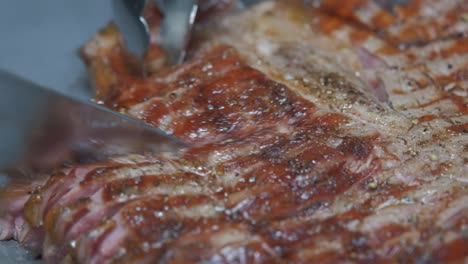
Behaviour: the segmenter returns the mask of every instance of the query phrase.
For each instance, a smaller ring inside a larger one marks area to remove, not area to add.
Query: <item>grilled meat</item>
[[[466,1],[403,1],[398,5],[389,5],[382,1],[324,1],[309,1],[310,9],[304,10],[290,2],[265,2],[248,11],[208,21],[198,29],[189,62],[174,68],[162,68],[163,54],[155,52],[148,60],[155,61],[152,75],[144,79],[130,69],[120,46],[118,32],[111,25],[81,50],[98,89],[97,101],[162,129],[192,144],[191,148],[177,156],[169,154],[118,157],[103,163],[59,169],[46,183],[35,189],[24,206],[24,228],[34,239],[46,262],[109,263],[141,262],[186,263],[226,263],[447,262],[468,261],[467,94],[468,66]]]

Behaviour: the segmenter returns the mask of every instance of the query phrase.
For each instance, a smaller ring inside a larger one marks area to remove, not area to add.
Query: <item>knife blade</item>
[[[175,153],[182,151],[187,145],[183,142],[157,128],[151,127],[139,121],[107,109],[92,103],[71,98],[57,92],[42,87],[5,71],[0,70],[0,176],[0,184],[6,185],[9,180],[5,179],[5,175],[31,175],[31,172],[48,170],[65,162],[74,162],[83,163],[101,160],[114,156],[129,154],[137,154],[166,152]]]

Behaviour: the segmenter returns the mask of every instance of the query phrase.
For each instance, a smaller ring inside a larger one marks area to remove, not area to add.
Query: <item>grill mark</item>
[[[351,171],[356,173],[349,177],[357,176],[357,181],[364,179],[369,175],[375,175],[379,176],[378,169],[379,171],[379,162],[372,163],[372,144],[375,138],[370,139],[364,137],[360,137],[352,138],[354,137],[343,136],[344,132],[337,130],[337,128],[325,121],[326,125],[322,132],[318,132],[323,128],[317,128],[317,131],[313,131],[317,136],[318,139],[327,139],[333,136],[339,135],[343,141],[336,149],[326,145],[325,143],[321,144],[314,142],[313,144],[317,145],[319,151],[328,152],[332,153],[330,161],[334,161],[337,156],[341,158],[336,166],[330,166],[326,161],[319,162],[319,166],[311,166],[314,170],[322,169],[324,171],[319,171],[320,176],[327,175],[327,174],[338,175],[336,178],[339,180],[343,178],[347,178],[343,181],[347,184],[344,189],[349,188],[348,184],[355,185],[354,179],[347,179]],[[292,167],[295,172],[306,170],[310,166],[294,163],[281,163],[281,150],[284,150],[287,158],[290,159],[294,154],[306,152],[309,155],[315,157],[312,150],[305,151],[300,147],[294,146],[298,143],[292,143],[288,144],[287,141],[285,144],[276,146],[267,145],[266,149],[275,150],[270,153],[263,152],[264,155],[255,155],[256,158],[261,159],[275,164],[267,171],[286,177],[284,175],[284,167]],[[351,235],[341,227],[342,222],[332,222],[330,219],[329,226],[328,235],[333,236],[340,236],[341,242],[347,244],[351,243],[344,238],[352,236],[354,239],[354,233]],[[285,200],[292,199],[292,196],[287,193],[286,185],[276,184],[278,185],[270,184],[254,189],[245,187],[249,191],[248,194],[255,192],[260,197],[262,188],[266,190],[274,189],[270,192],[275,193],[275,187],[279,186],[278,190],[279,196],[286,191]],[[300,119],[293,122],[287,124],[292,125],[295,130],[301,127],[314,126],[318,126],[313,122],[318,121],[314,118],[306,118]],[[353,163],[365,164],[369,160],[371,169],[364,172],[357,168],[357,173],[351,169],[356,167]],[[230,160],[234,165],[229,169],[234,170],[236,166],[241,167],[249,165],[249,163],[241,159],[236,165],[237,159]],[[181,206],[191,202],[185,198],[180,199],[174,199],[174,203]],[[324,206],[321,202],[314,202],[309,205],[313,211],[318,207]],[[220,122],[220,127],[228,126],[224,122],[224,120],[213,119],[217,121],[212,123]],[[325,253],[322,255],[318,255],[318,257],[329,259],[333,257]],[[339,260],[344,260],[344,255],[336,254],[335,258]],[[263,164],[255,161],[250,163],[251,167],[256,166]],[[293,107],[289,101],[285,112],[288,112]],[[338,196],[343,195],[341,188],[337,188]],[[200,227],[203,224],[197,223],[191,223],[192,226]],[[266,177],[261,179],[268,183],[269,178],[264,175]],[[333,192],[333,190],[324,190],[326,196],[328,195],[327,191]],[[194,150],[192,154],[196,156],[198,150]],[[204,155],[211,150],[205,148],[204,151],[206,151]],[[244,175],[243,176],[244,178],[251,173],[251,171]],[[313,213],[310,214],[306,213],[303,215],[308,216],[313,215]],[[238,221],[238,219],[228,219],[232,221]],[[308,143],[308,141],[302,141],[298,140],[299,142]],[[290,121],[290,115],[285,119]],[[163,95],[157,92],[157,96],[161,96]],[[259,108],[263,108],[263,105],[259,104]],[[343,231],[343,234],[335,234]],[[141,242],[139,239],[133,242]],[[317,225],[322,223],[313,222]],[[189,97],[195,96],[192,93]],[[362,217],[359,214],[356,218]],[[343,217],[341,214],[337,218]],[[188,79],[193,78],[190,75]],[[336,115],[339,117],[342,115],[338,114]],[[360,244],[358,239],[356,243]],[[295,101],[294,97],[291,101]],[[203,100],[200,104],[204,104]],[[252,131],[248,131],[248,135]],[[273,148],[277,146],[277,150]],[[254,201],[249,204],[256,203]],[[222,220],[226,223],[226,219]],[[192,250],[190,253],[194,255]],[[132,253],[129,258],[131,260]],[[348,255],[353,258],[355,256]],[[208,87],[205,89],[209,91]],[[259,168],[254,167],[255,170]],[[278,200],[284,199],[282,197]],[[189,70],[195,70],[194,68]],[[272,119],[275,121],[278,119]],[[218,138],[214,139],[218,141]],[[393,191],[389,191],[390,194]],[[176,247],[178,245],[172,245]],[[303,155],[308,157],[307,155]]]
[[[196,175],[186,174],[180,174],[178,175],[167,175],[145,176],[135,179],[123,179],[107,183],[103,188],[89,199],[81,200],[54,208],[54,212],[46,216],[47,221],[45,225],[52,234],[57,234],[53,241],[68,241],[76,238],[76,235],[86,230],[106,218],[111,217],[128,201],[150,197],[156,195],[165,195],[169,197],[180,194],[180,184],[189,183],[197,183],[189,179],[195,179]],[[129,188],[138,188],[138,192],[134,192]],[[190,194],[190,192],[184,191],[184,193]],[[193,192],[194,196],[199,192]],[[70,212],[68,218],[66,214]],[[171,190],[164,189],[170,188]]]
[[[84,178],[89,172],[93,170],[93,166],[84,166],[86,167],[76,168],[67,172],[63,172],[52,176],[46,185],[35,190],[28,201],[25,206],[25,219],[34,227],[42,226],[42,219],[49,210],[57,203],[64,200],[59,199],[72,190],[71,186],[76,185],[79,180]]]
[[[250,227],[244,224],[230,223],[215,221],[200,225],[198,229],[192,231],[172,242],[168,249],[161,258],[165,262],[177,263],[190,262],[235,262],[248,263],[256,261],[266,261],[270,263],[275,263],[278,261],[277,256],[274,251],[264,242],[262,237],[252,233]],[[200,253],[196,255],[191,253],[195,251]],[[211,228],[214,226],[218,228]]]
[[[245,80],[232,77],[212,81],[200,87],[199,91],[206,92],[200,96],[207,98],[213,94],[213,89],[220,86],[231,86],[226,94],[234,94],[251,89],[250,94],[235,105],[229,106],[226,97],[211,97],[210,102],[202,100],[198,102],[202,107],[214,102],[219,105],[226,104],[225,116],[246,107],[255,111],[260,111],[263,121],[250,116],[240,117],[244,123],[238,127],[234,133],[229,134],[229,139],[234,138],[232,142],[241,142],[247,146],[254,142],[258,145],[246,156],[237,156],[221,165],[229,171],[249,167],[253,169],[240,177],[248,182],[250,177],[261,175],[255,180],[257,186],[237,184],[232,190],[226,189],[228,195],[234,195],[245,188],[255,199],[241,207],[236,204],[230,205],[239,207],[235,215],[231,215],[223,208],[223,215],[232,221],[284,219],[307,209],[310,215],[317,204],[325,204],[331,202],[331,198],[340,194],[369,175],[369,173],[379,166],[371,165],[369,170],[355,172],[350,170],[350,161],[364,164],[371,154],[372,146],[368,138],[344,137],[336,148],[328,146],[322,139],[336,136],[338,129],[347,118],[333,113],[314,116],[315,106],[301,99],[284,86],[269,80],[261,73],[248,67],[240,67],[225,74],[243,75]],[[99,183],[100,187],[95,190],[96,195],[103,195],[101,203],[108,205],[103,209],[116,214],[109,220],[105,220],[100,224],[90,224],[91,228],[77,239],[77,249],[71,249],[75,258],[84,253],[91,254],[96,261],[109,258],[111,253],[92,251],[88,247],[100,245],[119,232],[137,232],[127,230],[129,224],[133,230],[139,225],[138,214],[131,211],[138,204],[158,201],[159,207],[178,207],[189,208],[194,201],[199,202],[204,200],[190,196],[163,197],[151,193],[149,197],[139,197],[135,200],[125,201],[114,208],[109,202],[118,199],[115,195],[130,188],[145,187],[145,194],[149,182],[158,182],[153,177],[174,177],[167,175],[144,176],[142,175],[165,171],[179,170],[185,166],[196,166],[197,161],[189,161],[187,165],[176,164],[169,160],[164,160],[159,163],[150,162],[122,165],[117,168],[104,168],[89,174],[80,184],[82,188]],[[191,149],[185,158],[211,153],[222,145],[215,143],[210,148],[206,145],[197,149]],[[312,183],[302,187],[292,182],[295,178],[305,173],[317,178]],[[86,211],[86,203],[78,203],[75,208],[71,205],[76,217],[83,215],[82,221],[87,221],[86,217],[95,218]],[[208,124],[215,123],[211,130],[219,131],[212,115],[207,114],[190,126],[195,127],[207,119]],[[263,142],[255,141],[258,131],[268,131],[277,136],[268,138]],[[187,183],[189,177],[193,179],[201,176],[193,174],[186,174],[176,182],[166,179],[174,185]],[[65,233],[71,240],[80,226],[65,225]],[[292,127],[298,132],[291,135],[285,134]],[[173,212],[172,217],[184,219],[183,215]],[[147,241],[143,233],[136,236],[143,241]],[[301,197],[306,191],[311,192],[306,199]],[[188,98],[194,97],[196,93],[188,93]],[[153,214],[158,210],[153,203]],[[60,218],[51,214],[50,219]],[[89,237],[94,233],[98,234],[95,238]],[[307,164],[296,161],[307,160]],[[145,220],[146,224],[151,224],[151,220]],[[194,215],[188,214],[188,218],[192,219]],[[199,158],[205,168],[203,158]],[[211,184],[209,180],[202,184]],[[288,174],[295,176],[288,179]],[[180,123],[191,123],[185,120]],[[54,221],[49,220],[49,226]],[[171,169],[163,168],[168,165]],[[98,200],[93,201],[94,206]],[[298,190],[302,188],[304,192]]]
[[[373,10],[371,1],[349,1],[345,6],[339,1],[330,0],[321,2],[320,8],[311,11],[321,18],[319,26],[326,32],[338,30],[346,25],[350,25],[360,30],[371,32],[380,37],[397,48],[402,47],[406,48],[416,46],[420,47],[426,45],[431,42],[443,38],[447,38],[453,35],[457,36],[461,32],[448,32],[446,28],[462,20],[464,8],[462,3],[455,4],[451,9],[442,10],[442,13],[437,20],[432,19],[419,12],[425,9],[421,7],[422,1],[411,0],[407,5],[398,6],[395,12],[396,18],[381,8],[375,11],[374,14],[370,20],[364,19],[369,16],[362,17],[358,14],[362,9],[372,13]],[[449,5],[444,8],[450,8]]]
[[[94,240],[92,235],[98,230],[107,228],[109,221],[117,229],[124,233],[123,239],[118,242],[118,246],[113,248],[113,252],[114,256],[108,255],[100,255],[98,259],[102,261],[108,259],[122,257],[130,257],[141,254],[148,254],[152,251],[145,252],[145,246],[144,241],[150,248],[147,250],[154,250],[154,254],[158,253],[163,248],[164,244],[176,238],[186,229],[194,225],[198,220],[192,216],[181,214],[177,212],[178,208],[188,208],[199,205],[208,204],[215,204],[213,199],[202,194],[197,196],[175,196],[171,198],[164,196],[152,196],[145,199],[140,199],[127,202],[113,218],[89,230],[77,239],[77,250],[88,250],[95,247],[100,248],[99,244],[103,241],[109,240],[110,231],[104,233]],[[119,252],[115,252],[118,248],[125,249],[125,255],[119,256],[115,256]]]
[[[43,218],[46,226],[50,226],[54,227],[54,221],[51,219],[55,219],[61,215],[60,213],[66,204],[76,202],[78,205],[84,203],[83,197],[91,195],[101,188],[104,184],[103,182],[99,183],[94,183],[84,186],[83,183],[90,175],[107,173],[107,171],[117,170],[128,167],[135,166],[134,164],[121,164],[115,165],[111,163],[107,168],[101,165],[94,169],[91,169],[86,167],[74,169],[69,172],[67,176],[62,175],[59,180],[53,178],[53,182],[57,185],[52,185],[51,189],[44,188],[27,203],[26,210],[31,210],[28,214],[28,219],[34,226],[41,227]],[[30,212],[34,212],[38,220],[32,218],[33,216]],[[107,180],[111,180],[109,176]]]
[[[300,99],[286,87],[268,79],[261,73],[239,62],[239,65],[227,71],[226,74],[193,87],[187,92],[180,94],[176,100],[169,106],[167,101],[153,101],[145,106],[144,110],[139,112],[139,116],[145,121],[168,130],[175,135],[189,142],[204,142],[205,138],[218,141],[233,137],[244,137],[247,133],[251,133],[271,124],[271,122],[280,122],[286,118],[290,119],[300,113],[302,115],[313,112],[314,106],[310,103]],[[195,115],[185,116],[180,116],[188,106]],[[169,126],[165,126],[164,119],[168,116],[175,121]],[[217,71],[226,70],[222,68],[212,68]],[[208,61],[206,65],[214,65]]]

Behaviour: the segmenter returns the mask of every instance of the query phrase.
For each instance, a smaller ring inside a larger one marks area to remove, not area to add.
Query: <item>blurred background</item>
[[[68,94],[80,97],[89,98],[92,93],[83,64],[78,55],[79,46],[91,38],[97,30],[111,20],[110,0],[2,0],[0,4],[0,68],[7,70],[27,78],[47,87],[64,91]]]

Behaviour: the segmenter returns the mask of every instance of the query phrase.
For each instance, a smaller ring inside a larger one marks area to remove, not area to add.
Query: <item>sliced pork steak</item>
[[[99,102],[158,127],[194,145],[177,156],[170,154],[117,157],[104,163],[61,169],[31,195],[24,207],[24,228],[36,232],[36,244],[47,262],[108,263],[137,262],[192,263],[253,263],[420,262],[463,262],[468,260],[467,83],[468,79],[466,1],[395,1],[400,5],[388,5],[389,1],[310,1],[310,9],[300,9],[291,1],[265,2],[245,12],[205,21],[197,30],[189,62],[170,69],[161,68],[163,54],[155,51],[150,54],[154,73],[144,79],[137,78],[121,51],[118,33],[111,24],[81,50],[97,85]],[[157,18],[153,20],[153,33],[157,33]]]

